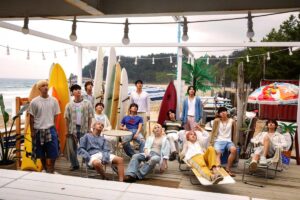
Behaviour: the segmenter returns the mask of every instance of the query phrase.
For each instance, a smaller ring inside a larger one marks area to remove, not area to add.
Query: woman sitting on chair
[[[210,146],[205,150],[197,139],[197,134],[193,131],[188,131],[186,135],[187,142],[184,145],[182,152],[180,153],[180,157],[193,168],[195,168],[200,174],[202,176],[206,179],[210,181],[214,184],[218,184],[219,182],[223,180],[223,176],[219,173],[219,169],[220,165],[217,161],[216,157],[216,153],[215,149],[211,146]]]
[[[262,132],[257,135],[253,138],[251,139],[251,143],[253,143],[255,147],[254,150],[254,155],[252,156],[252,160],[249,166],[249,170],[251,171],[255,171],[257,169],[257,165],[258,161],[261,165],[267,165],[267,157],[273,157],[277,148],[283,149],[288,148],[288,145],[284,136],[278,132],[276,130],[278,126],[277,120],[269,119],[266,123],[267,128],[267,132]]]

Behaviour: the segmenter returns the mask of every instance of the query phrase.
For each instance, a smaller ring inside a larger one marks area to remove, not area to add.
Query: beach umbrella
[[[265,85],[258,88],[254,91],[248,96],[248,103],[266,104],[269,105],[286,105],[297,104],[299,91],[299,87],[293,84],[281,82],[277,82],[266,85]]]

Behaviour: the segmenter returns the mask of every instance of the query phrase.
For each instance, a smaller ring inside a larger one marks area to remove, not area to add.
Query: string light
[[[155,63],[155,59],[156,58],[152,57],[152,62],[153,66]]]
[[[24,34],[28,34],[29,32],[29,27],[28,26],[29,22],[29,18],[27,17],[25,17],[24,20],[24,24],[22,28],[22,33]]]
[[[54,59],[57,59],[57,55],[55,50],[54,53]]]
[[[124,35],[122,41],[122,42],[124,45],[128,45],[130,42],[129,36],[128,35],[129,31],[129,27],[128,18],[126,18],[124,30]]]
[[[27,60],[31,59],[30,58],[30,53],[28,48],[27,53]]]
[[[227,55],[226,61],[226,65],[229,65],[229,57]]]
[[[248,20],[247,26],[248,24],[247,36],[250,40],[251,42],[253,37],[254,37],[253,24],[252,18],[251,11],[248,11],[248,18],[247,16]]]
[[[170,64],[172,64],[173,63],[172,56],[170,56]]]
[[[183,22],[183,30],[182,41],[188,41],[189,38],[188,33],[188,29],[187,22],[188,24],[187,19],[186,17],[183,17],[184,21]]]
[[[246,58],[246,62],[249,63],[250,62],[249,57],[247,54]]]
[[[118,61],[120,64],[121,60],[121,56],[118,57]]]
[[[64,53],[65,57],[67,57],[67,50],[65,48]]]
[[[46,60],[46,58],[44,52],[42,50],[42,59],[45,60]]]
[[[192,57],[188,56],[188,59],[187,63],[190,64],[191,64],[191,58]]]
[[[7,44],[6,51],[7,55],[10,55],[10,50],[8,45]]]
[[[76,29],[77,25],[76,27],[76,16],[74,16],[72,27],[72,29],[71,33],[69,37],[71,41],[76,41],[77,40]]]
[[[138,63],[137,62],[137,58],[136,56],[134,64],[137,65]]]
[[[267,60],[270,60],[271,59],[270,54],[270,52],[267,52]]]
[[[292,47],[289,47],[289,55],[292,56],[293,54]]]

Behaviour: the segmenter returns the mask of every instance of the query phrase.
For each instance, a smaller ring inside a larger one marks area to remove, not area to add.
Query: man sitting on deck
[[[124,176],[124,169],[123,158],[110,154],[110,151],[107,140],[101,135],[101,133],[104,127],[103,123],[99,121],[93,121],[92,125],[93,131],[92,133],[86,133],[80,140],[80,146],[78,151],[78,155],[82,156],[86,161],[88,164],[88,166],[95,168],[99,174],[104,178],[102,179],[106,179],[106,177],[104,171],[103,166],[107,164],[113,164],[117,165],[119,179],[122,183]]]

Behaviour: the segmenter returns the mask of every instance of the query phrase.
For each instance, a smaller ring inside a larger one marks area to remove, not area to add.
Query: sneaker
[[[261,156],[261,157],[259,161],[260,164],[263,165],[267,165],[267,160],[265,156]]]
[[[129,175],[126,175],[124,179],[124,182],[132,183],[136,181],[136,178]]]
[[[257,161],[253,160],[250,162],[249,169],[250,172],[255,172],[257,168]]]
[[[46,170],[43,169],[41,172],[42,173],[47,173]]]
[[[169,157],[169,161],[174,161],[177,157],[177,152],[174,151],[174,153],[173,151]]]
[[[72,171],[79,170],[79,166],[72,166],[74,167],[70,167],[70,171]]]
[[[211,176],[211,180],[212,184],[217,184],[224,179],[223,176],[222,176],[218,174],[215,174]]]

